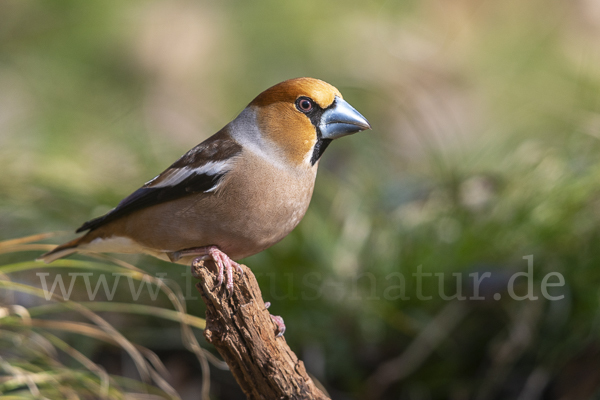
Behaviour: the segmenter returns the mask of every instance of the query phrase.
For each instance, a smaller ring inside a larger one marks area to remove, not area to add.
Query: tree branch
[[[264,303],[256,278],[248,267],[242,265],[244,277],[235,272],[233,295],[229,297],[223,284],[218,288],[216,274],[202,265],[194,269],[193,274],[201,281],[196,286],[206,304],[206,327],[204,334],[208,342],[214,345],[229,366],[232,373],[240,386],[249,399],[314,399],[325,400],[329,399],[316,386],[305,370],[304,364],[291,350],[283,337],[276,338],[276,328]]]

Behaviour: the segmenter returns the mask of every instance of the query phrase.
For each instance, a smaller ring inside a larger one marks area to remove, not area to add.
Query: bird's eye
[[[310,112],[311,111],[313,107],[313,103],[309,98],[305,97],[299,97],[296,102],[296,106],[298,110],[304,113]]]

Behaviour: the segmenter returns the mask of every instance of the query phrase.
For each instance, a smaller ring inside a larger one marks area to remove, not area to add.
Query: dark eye
[[[312,100],[306,97],[299,97],[296,102],[296,106],[298,110],[304,113],[310,112],[313,108],[313,104]]]

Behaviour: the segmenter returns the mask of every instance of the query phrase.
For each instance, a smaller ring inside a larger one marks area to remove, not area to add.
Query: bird
[[[218,285],[222,286],[225,274],[227,291],[233,291],[233,269],[237,268],[243,275],[240,265],[235,261],[258,253],[278,243],[295,228],[306,213],[313,193],[319,161],[332,140],[372,128],[366,118],[344,100],[338,89],[322,80],[304,77],[286,80],[267,89],[254,98],[240,114],[215,134],[187,152],[165,170],[125,198],[114,208],[104,215],[85,222],[75,233],[86,233],[53,249],[38,258],[47,263],[74,253],[142,253],[179,264],[189,265],[202,260],[212,260],[217,267]]]

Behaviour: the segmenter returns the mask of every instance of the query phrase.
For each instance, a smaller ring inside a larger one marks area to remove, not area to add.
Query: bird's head
[[[332,140],[364,130],[371,128],[369,122],[347,102],[343,100],[341,93],[335,87],[321,80],[310,78],[297,78],[282,82],[266,90],[259,95],[250,103],[249,108],[256,109],[256,123],[263,137],[280,149],[288,160],[296,165],[303,164],[314,166]]]

